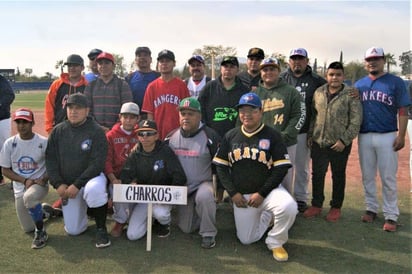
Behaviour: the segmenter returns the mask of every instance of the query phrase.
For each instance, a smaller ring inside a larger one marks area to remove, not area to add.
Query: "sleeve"
[[[10,147],[10,142],[13,142],[14,137],[11,138],[13,139],[7,139],[3,145],[0,149],[0,167],[9,168],[13,167],[12,166],[11,154]]]
[[[230,173],[230,168],[228,156],[229,142],[227,138],[225,136],[214,158],[212,163],[216,165],[216,169],[218,177],[220,181],[230,196],[231,197],[235,195],[238,192],[235,187],[232,180]]]
[[[314,93],[313,97],[308,113],[310,113],[311,114],[307,116],[306,119],[310,119],[309,122],[309,126],[307,134],[307,139],[312,138],[314,129],[315,122],[317,114],[317,112],[315,108],[315,100],[317,92],[320,92],[320,88],[318,88]]]
[[[297,138],[299,131],[303,125],[305,120],[306,114],[306,107],[302,97],[296,89],[292,88],[289,92],[292,96],[291,95],[290,110],[290,115],[289,119],[288,124],[282,133],[283,140],[288,144]]]
[[[122,184],[129,184],[134,180],[136,179],[136,169],[132,167],[136,166],[136,162],[137,156],[136,152],[133,152],[126,160],[124,165],[121,171],[120,179],[121,179]]]
[[[54,119],[55,103],[57,92],[61,84],[61,82],[57,80],[52,83],[52,84],[49,89],[45,102],[45,129],[48,134],[50,134],[51,130],[53,129]]]
[[[208,122],[207,111],[207,97],[208,89],[210,85],[211,84],[207,83],[206,84],[199,93],[198,100],[200,104],[201,107],[202,121],[206,122],[207,120]]]
[[[93,116],[93,106],[92,91],[96,84],[96,81],[98,80],[92,80],[85,88],[84,93],[87,99],[89,106],[89,115],[92,116]]]
[[[49,176],[49,182],[56,190],[60,185],[65,183],[62,178],[60,174],[60,169],[59,158],[58,156],[59,152],[56,141],[58,137],[57,134],[56,130],[54,129],[51,133],[48,139],[46,151],[46,167],[47,173]]]
[[[348,95],[347,94],[348,104],[348,126],[343,134],[340,138],[346,146],[349,145],[358,134],[359,133],[362,121],[362,106],[360,101],[358,98],[354,98]]]
[[[125,81],[121,79],[118,80],[121,81],[121,102],[122,104],[128,102],[132,102],[133,100],[132,92],[131,91],[129,84]]]
[[[153,98],[152,98],[154,90],[153,87],[154,82],[151,82],[147,87],[143,100],[142,108],[141,112],[152,113],[153,115],[154,111]]]
[[[105,164],[105,174],[107,175],[114,172],[113,168],[113,164],[115,156],[114,154],[115,154],[114,144],[110,135],[110,130],[106,135],[106,137],[108,145],[108,150],[106,159]]]
[[[15,98],[15,95],[13,89],[12,89],[10,84],[6,78],[2,77],[0,79],[0,90],[1,94],[0,99],[0,107],[8,106],[9,107],[13,102]]]

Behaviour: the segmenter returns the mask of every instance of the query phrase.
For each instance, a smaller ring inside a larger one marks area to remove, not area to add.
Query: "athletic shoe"
[[[387,219],[387,221],[386,219],[383,227],[383,230],[389,232],[396,232],[397,228],[397,222],[389,219]]]
[[[107,247],[111,245],[106,228],[98,228],[96,234],[96,247],[98,248],[102,248]]]
[[[216,244],[215,237],[213,236],[204,236],[206,237],[202,237],[202,241],[201,246],[202,248],[209,249],[213,248]]]
[[[323,209],[318,207],[312,206],[310,207],[306,210],[305,211],[303,214],[304,217],[307,218],[312,218],[321,214],[322,210]]]
[[[122,224],[117,222],[114,223],[116,224],[114,224],[110,233],[110,234],[112,237],[116,237],[116,238],[121,236],[123,232],[123,230],[126,224]]]
[[[153,223],[153,230],[157,235],[160,238],[165,238],[169,236],[170,234],[170,226],[169,224],[163,225],[161,224],[155,219]]]
[[[48,238],[48,235],[45,230],[37,230],[36,229],[35,234],[31,247],[33,249],[39,249],[44,247],[45,245],[46,247],[46,242]]]
[[[339,219],[341,215],[341,209],[339,208],[334,208],[332,207],[326,217],[326,220],[330,222],[337,222]]]
[[[53,208],[50,204],[46,203],[42,203],[43,214],[43,218],[49,219],[50,218],[60,217],[64,214],[62,214],[62,210],[57,208]]]
[[[52,205],[52,207],[56,209],[59,208],[61,209],[62,207],[62,200],[60,197],[59,199],[55,201]]]
[[[361,218],[362,222],[370,223],[375,222],[373,221],[377,218],[377,214],[374,212],[370,211],[366,211],[364,215]]]
[[[304,213],[308,207],[306,202],[304,201],[297,201],[298,209],[298,210],[300,213]]]
[[[281,246],[282,247],[279,247],[272,249],[272,252],[274,259],[280,262],[287,261],[288,259],[288,254],[286,250]]]

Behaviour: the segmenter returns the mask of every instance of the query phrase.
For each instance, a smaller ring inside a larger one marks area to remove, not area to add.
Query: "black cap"
[[[89,52],[88,57],[90,60],[94,60],[99,54],[103,52],[102,50],[98,49],[93,49]]]
[[[264,51],[260,48],[254,47],[256,48],[251,48],[248,53],[247,57],[249,58],[251,57],[255,57],[260,59],[264,59],[265,57]]]
[[[157,131],[157,126],[155,121],[151,120],[143,120],[139,122],[137,131]]]
[[[149,48],[144,46],[142,47],[137,47],[135,51],[135,55],[137,55],[142,52],[145,52],[149,54],[150,56],[151,54],[151,52]]]
[[[70,95],[67,101],[67,105],[72,105],[72,104],[80,106],[85,108],[89,106],[88,105],[87,99],[85,95],[81,93],[73,93],[75,94]]]
[[[71,64],[84,65],[84,62],[82,57],[76,54],[73,54],[68,56],[66,62],[63,64],[66,65]]]
[[[160,52],[159,53],[157,59],[158,62],[161,58],[165,58],[170,60],[175,61],[175,56],[173,52],[169,50],[165,49]]]
[[[239,67],[239,63],[237,58],[234,56],[224,56],[221,62],[221,66],[225,65],[226,64],[232,64],[238,67]]]

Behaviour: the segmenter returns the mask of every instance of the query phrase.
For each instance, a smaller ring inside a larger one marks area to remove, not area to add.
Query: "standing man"
[[[163,140],[168,133],[179,126],[179,117],[177,109],[181,100],[182,99],[190,96],[189,92],[184,82],[180,79],[174,76],[173,75],[173,70],[176,64],[174,52],[165,49],[159,52],[157,59],[159,63],[159,69],[161,76],[148,85],[146,93],[144,97],[142,111],[147,113],[147,118],[150,120],[154,120],[158,126],[159,139]]]
[[[238,76],[243,84],[253,91],[257,88],[261,79],[260,73],[260,69],[259,67],[261,62],[265,57],[264,51],[262,49],[258,48],[255,47],[250,49],[247,56],[247,71],[239,72]]]
[[[69,95],[67,102],[67,115],[68,119],[54,128],[49,137],[46,153],[46,166],[51,185],[55,188],[58,194],[63,199],[63,207],[64,229],[70,235],[78,235],[84,232],[88,225],[87,210],[88,206],[95,219],[97,231],[96,236],[96,248],[109,247],[111,243],[108,237],[106,226],[106,217],[108,197],[106,187],[107,180],[104,174],[103,174],[107,152],[107,142],[104,132],[98,124],[90,117],[88,117],[89,110],[86,96],[79,93]]]
[[[48,134],[52,131],[53,127],[59,123],[67,119],[67,111],[66,106],[68,97],[75,92],[83,93],[87,84],[87,82],[84,76],[82,76],[82,72],[84,69],[84,62],[82,56],[75,54],[73,54],[68,56],[64,66],[67,66],[68,73],[62,73],[59,79],[55,80],[50,87],[45,102],[45,129]]]
[[[12,180],[17,217],[24,232],[31,232],[35,230],[34,238],[31,247],[37,249],[44,247],[48,238],[43,221],[43,214],[41,202],[47,194],[49,189],[48,184],[48,177],[46,172],[45,157],[45,153],[47,145],[47,138],[38,134],[33,132],[34,120],[33,112],[29,109],[25,108],[20,108],[15,111],[13,119],[16,123],[18,134],[7,139],[0,153],[0,165],[4,174]]]
[[[309,124],[311,113],[311,107],[313,95],[316,89],[326,83],[326,80],[316,74],[308,64],[309,62],[308,54],[306,50],[302,48],[295,48],[297,49],[292,49],[289,55],[289,67],[287,71],[281,73],[280,77],[284,79],[289,84],[295,87],[301,95],[305,101],[306,113],[305,122],[301,128],[297,137],[296,155],[294,164],[295,168],[294,191],[294,196],[298,204],[298,208],[299,212],[304,212],[307,208],[307,201],[309,198],[308,186],[309,178],[309,172],[310,150],[307,145],[307,132],[309,128]]]
[[[266,242],[268,249],[272,250],[274,259],[278,261],[288,261],[288,254],[282,246],[288,241],[288,231],[293,224],[297,213],[297,206],[291,195],[280,184],[291,165],[286,148],[279,133],[274,129],[261,123],[263,113],[261,99],[254,93],[247,93],[241,97],[237,106],[242,125],[231,130],[226,134],[213,161],[217,166],[218,175],[232,200],[237,236],[242,244],[250,244],[260,240],[270,226],[272,220],[274,225],[267,235]]]
[[[396,176],[398,165],[398,151],[404,147],[406,131],[408,120],[408,107],[411,103],[406,87],[402,79],[389,73],[384,72],[385,60],[383,48],[371,47],[365,52],[365,67],[369,75],[355,82],[355,87],[359,89],[363,110],[363,119],[359,136],[359,157],[365,194],[366,212],[361,221],[370,223],[375,220],[379,207],[376,185],[376,174],[378,169],[382,183],[383,213],[385,220],[383,231],[396,232],[399,213],[397,194],[397,183]]]
[[[148,85],[150,83],[160,76],[160,73],[151,69],[152,58],[150,49],[144,46],[142,47],[138,47],[135,51],[135,63],[137,67],[137,70],[130,74],[126,76],[125,80],[129,85],[132,92],[133,97],[133,101],[138,105],[140,109],[142,108],[144,96]],[[141,113],[143,119],[145,120],[146,114]]]
[[[0,75],[0,150],[3,145],[6,139],[10,137],[11,133],[11,124],[10,111],[10,107],[15,98],[15,95],[7,79]],[[4,185],[6,183],[4,179],[1,170],[0,172],[0,185]]]
[[[132,102],[132,94],[129,86],[125,81],[114,74],[115,62],[113,55],[102,51],[96,58],[99,74],[99,78],[95,81],[91,82],[86,88],[84,93],[88,100],[90,108],[90,113],[95,119],[98,124],[103,128],[105,132],[109,131],[113,125],[117,123],[119,118],[118,114],[119,114],[122,104],[128,102]]]
[[[216,222],[216,205],[214,197],[214,189],[212,179],[212,160],[217,150],[218,145],[220,142],[220,136],[212,129],[204,125],[201,121],[201,110],[200,103],[194,97],[189,97],[181,100],[179,108],[180,127],[173,131],[168,138],[169,145],[177,156],[185,172],[187,179],[188,194],[187,205],[177,206],[178,225],[184,233],[190,233],[198,229],[202,239],[201,247],[207,249],[212,248],[216,245],[215,238],[217,233]]]
[[[303,215],[307,218],[311,218],[320,214],[325,197],[324,192],[325,176],[330,162],[332,175],[332,198],[330,202],[330,210],[326,217],[326,221],[335,222],[339,220],[344,199],[346,180],[346,168],[353,140],[358,135],[362,118],[362,109],[359,98],[355,98],[350,95],[351,88],[344,84],[344,69],[342,63],[338,62],[332,62],[327,69],[327,84],[320,87],[314,92],[313,101],[312,113],[308,135],[308,145],[311,149],[312,167],[312,206],[307,209]]]
[[[283,79],[279,77],[281,71],[279,63],[276,58],[267,58],[262,61],[260,68],[262,80],[255,92],[262,99],[263,109],[263,123],[276,129],[281,135],[283,140],[287,147],[288,154],[292,165],[295,163],[297,136],[305,120],[306,111],[304,102],[298,91],[292,86],[286,83]],[[293,179],[294,171],[293,167],[289,169],[287,174],[282,182],[283,187],[293,196]]]
[[[206,84],[208,82],[212,79],[211,78],[205,75],[205,61],[202,55],[194,55],[188,60],[189,68],[189,73],[192,76],[185,80],[185,82],[190,93],[190,96],[196,99],[198,98],[200,92]]]
[[[89,62],[89,69],[92,70],[88,73],[84,75],[84,76],[88,83],[89,83],[95,80],[99,77],[99,74],[97,66],[96,58],[101,52],[102,54],[102,50],[98,49],[93,49],[89,52],[88,56]]]

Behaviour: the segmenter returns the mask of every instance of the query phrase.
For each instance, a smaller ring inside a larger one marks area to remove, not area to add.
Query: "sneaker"
[[[274,259],[280,262],[287,261],[288,259],[288,254],[286,250],[281,246],[282,247],[279,247],[272,249],[272,252]]]
[[[52,205],[53,208],[55,209],[60,208],[61,210],[62,206],[62,200],[60,197],[59,199],[55,201]]]
[[[35,234],[31,247],[33,249],[38,249],[42,248],[47,245],[46,244],[48,237],[48,235],[45,230],[37,230],[36,229]]]
[[[397,222],[389,219],[387,219],[387,221],[386,219],[383,227],[383,230],[389,232],[396,232],[397,226]]]
[[[326,220],[330,222],[337,222],[339,219],[341,215],[341,209],[339,208],[334,208],[332,207],[326,217]]]
[[[206,237],[202,237],[202,241],[201,246],[202,248],[209,249],[213,248],[216,244],[215,237],[213,236],[204,236]]]
[[[42,203],[43,215],[44,218],[50,218],[61,217],[63,216],[62,209],[60,208],[52,208],[54,207],[47,203]]]
[[[98,248],[102,248],[107,247],[111,245],[106,228],[99,228],[97,229],[96,238],[96,247]]]
[[[374,212],[370,211],[366,211],[366,212],[361,218],[362,222],[370,223],[374,222],[375,218],[376,220],[377,214]]]
[[[125,227],[125,224],[120,224],[122,223],[115,222],[115,224],[114,224],[110,233],[111,236],[114,237],[120,237],[122,235],[124,227]]]
[[[318,207],[312,206],[310,207],[306,210],[305,211],[303,214],[304,217],[307,218],[312,218],[321,214],[322,210],[323,209]]]
[[[306,202],[304,201],[297,201],[298,209],[298,210],[300,213],[304,213],[308,207]]]
[[[165,225],[160,224],[160,223],[155,219],[153,223],[153,230],[157,235],[160,238],[165,238],[169,236],[170,234],[170,226],[169,224]]]

